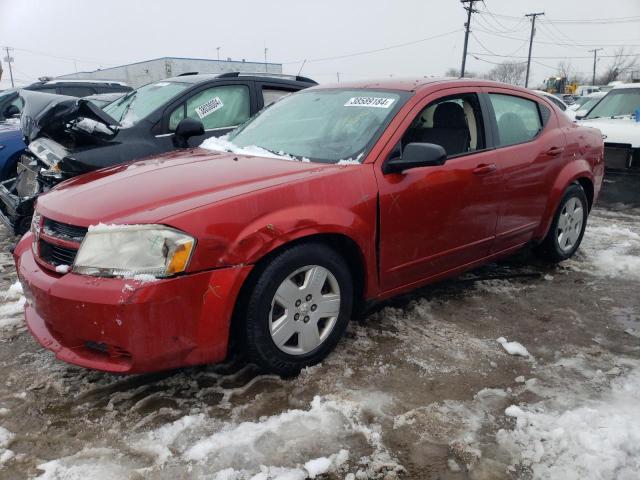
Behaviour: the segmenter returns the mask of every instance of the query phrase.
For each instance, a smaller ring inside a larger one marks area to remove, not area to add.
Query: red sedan
[[[316,87],[285,97],[222,140],[207,141],[202,147],[106,169],[72,179],[39,198],[31,229],[14,249],[17,270],[27,297],[26,320],[32,334],[61,360],[94,369],[123,373],[144,372],[224,360],[231,334],[239,336],[254,362],[285,376],[322,360],[338,343],[355,309],[509,254],[530,243],[551,262],[571,257],[581,242],[589,212],[598,196],[603,176],[603,142],[599,131],[572,123],[551,102],[524,89],[487,81],[421,79],[413,81],[367,82]]]

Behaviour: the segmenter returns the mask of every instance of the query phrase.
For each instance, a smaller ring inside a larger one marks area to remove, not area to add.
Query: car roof
[[[626,84],[622,84],[614,85],[612,89],[613,90],[623,89],[630,88],[640,88],[640,83],[624,83]]]
[[[221,79],[225,80],[230,79],[255,80],[266,81],[264,80],[290,84],[303,84],[307,86],[310,84],[316,85],[318,83],[311,79],[294,75],[275,74],[267,73],[247,73],[241,72],[213,73],[187,73],[173,77],[167,78],[161,81],[170,81],[195,84],[213,80]]]
[[[328,84],[323,84],[317,87],[312,87],[315,89],[333,89],[337,88],[346,89],[370,89],[393,90],[413,92],[439,85],[445,85],[449,87],[461,86],[490,87],[498,87],[509,88],[523,92],[531,92],[523,88],[494,81],[471,78],[435,77],[425,77],[405,78],[398,78],[374,79],[366,81],[361,81],[343,82]]]

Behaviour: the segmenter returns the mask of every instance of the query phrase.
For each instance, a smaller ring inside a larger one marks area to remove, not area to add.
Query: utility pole
[[[265,73],[266,73],[268,69],[267,68],[267,55],[268,49],[266,46],[264,49],[264,57],[265,69]]]
[[[535,32],[535,24],[537,16],[541,16],[544,15],[544,12],[537,13],[531,13],[524,16],[531,17],[532,21],[529,48],[527,64],[525,82],[525,88],[527,88],[529,79],[532,48],[533,39]]]
[[[221,47],[219,45],[217,48],[216,46],[217,54],[217,60],[219,63],[220,59],[220,51]]]
[[[460,77],[464,77],[465,73],[466,59],[467,53],[468,39],[470,31],[470,25],[471,17],[472,13],[478,12],[473,7],[475,2],[479,1],[481,0],[460,0],[463,5],[468,4],[468,6],[464,6],[468,13],[467,21],[465,24],[465,35],[463,53],[461,69],[460,73]]]
[[[593,63],[593,68],[592,85],[595,85],[596,73],[597,51],[598,52],[599,50],[603,50],[603,48],[599,48],[591,50],[587,51],[589,52],[593,52],[594,56]]]
[[[8,47],[4,47],[4,48],[6,52],[6,56],[4,59],[5,62],[8,63],[11,82],[12,89],[13,87],[14,89],[14,81],[12,73],[12,69],[11,65],[14,60],[12,56],[11,58],[10,51],[14,49]]]
[[[339,84],[340,80],[340,73],[338,72],[336,73],[337,77],[337,81]]]

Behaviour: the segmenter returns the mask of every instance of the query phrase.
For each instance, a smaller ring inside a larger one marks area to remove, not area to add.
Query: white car
[[[533,92],[544,97],[548,99],[562,110],[570,119],[574,120],[574,114],[569,110],[569,106],[561,99],[557,96],[547,92],[540,90],[535,90],[534,88]]]
[[[640,83],[617,85],[604,96],[588,113],[579,123],[588,126],[600,129],[603,135],[605,150],[605,166],[610,169],[640,172]]]
[[[573,112],[572,114],[577,121],[585,117],[588,113],[599,101],[599,100],[605,96],[607,92],[602,92],[598,91],[587,95],[582,96],[577,98],[575,103],[569,106],[568,112]]]

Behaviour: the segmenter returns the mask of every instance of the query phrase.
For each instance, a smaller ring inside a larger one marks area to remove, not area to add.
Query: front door
[[[380,197],[380,279],[382,290],[387,291],[421,282],[429,278],[486,257],[490,251],[495,233],[499,204],[500,172],[494,160],[494,152],[486,150],[487,136],[479,97],[470,89],[455,88],[428,97],[413,110],[396,138],[396,152],[410,142],[436,143],[442,146],[449,155],[444,165],[411,169],[401,174],[384,174],[377,168]]]

